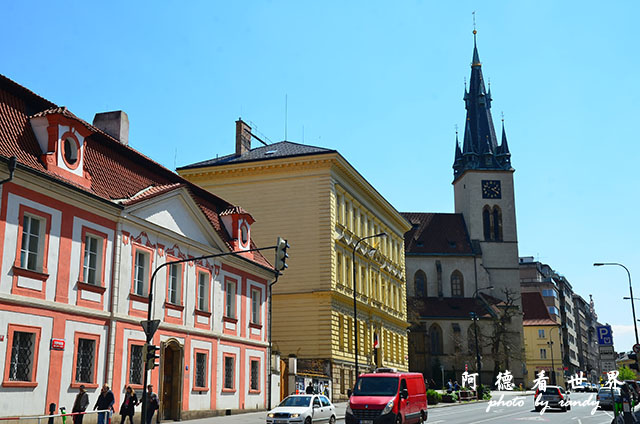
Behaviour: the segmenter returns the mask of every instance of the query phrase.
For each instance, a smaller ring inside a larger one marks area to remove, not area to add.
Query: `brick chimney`
[[[129,122],[127,114],[123,111],[112,111],[108,112],[98,113],[94,116],[93,123],[94,126],[100,129],[116,139],[121,143],[128,146]]]
[[[235,152],[236,156],[240,156],[251,149],[251,127],[240,119],[236,120],[236,150]]]

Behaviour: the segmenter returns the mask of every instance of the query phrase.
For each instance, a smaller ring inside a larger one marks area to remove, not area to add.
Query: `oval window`
[[[246,225],[242,225],[241,228],[241,241],[243,245],[246,245],[248,241],[248,229]]]
[[[63,151],[65,161],[70,165],[74,165],[78,160],[78,150],[79,150],[77,142],[73,138],[69,137],[64,140],[64,144]]]

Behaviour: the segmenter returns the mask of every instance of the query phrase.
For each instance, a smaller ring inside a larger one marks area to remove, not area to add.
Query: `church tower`
[[[470,239],[479,251],[481,259],[481,269],[487,273],[488,285],[495,287],[491,292],[493,296],[506,300],[507,293],[521,309],[519,267],[514,189],[514,170],[511,165],[511,157],[503,122],[500,143],[498,142],[491,114],[492,91],[486,89],[476,42],[476,32],[474,29],[474,48],[468,92],[465,86],[464,100],[466,111],[466,119],[462,149],[456,137],[455,159],[453,164],[454,176],[455,211],[462,214],[466,223]],[[517,346],[518,332],[522,332],[522,320],[520,314],[512,320],[510,329]],[[520,372],[521,363],[516,353],[508,365],[514,374]],[[518,350],[514,348],[511,354]]]
[[[517,238],[513,176],[514,170],[511,166],[511,158],[503,122],[500,145],[498,142],[491,114],[492,90],[486,90],[476,42],[476,32],[474,29],[474,46],[469,87],[465,88],[464,99],[466,111],[466,119],[462,149],[456,137],[455,160],[453,165],[454,175],[455,212],[463,214],[469,233],[470,239],[478,241],[481,248],[484,268],[488,270],[492,284],[498,294],[508,287],[519,292],[519,280]]]

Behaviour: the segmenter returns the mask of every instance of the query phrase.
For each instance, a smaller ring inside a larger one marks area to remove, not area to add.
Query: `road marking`
[[[497,419],[501,419],[507,417],[521,414],[525,413],[529,413],[532,411],[528,410],[525,410],[527,411],[520,411],[509,414],[498,416],[500,417],[493,416],[489,418],[478,421],[475,421],[468,424],[477,424],[489,421],[493,421]]]

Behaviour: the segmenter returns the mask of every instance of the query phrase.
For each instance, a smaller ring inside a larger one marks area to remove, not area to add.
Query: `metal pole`
[[[358,375],[358,336],[359,328],[357,320],[357,309],[356,272],[356,250],[358,246],[362,241],[373,238],[378,237],[386,236],[387,234],[385,232],[365,237],[358,240],[355,244],[352,250],[352,264],[353,290],[353,307],[354,325],[355,369],[355,378],[357,381]]]
[[[635,337],[636,344],[640,343],[639,341],[637,323],[635,311],[634,300],[632,288],[631,277],[629,269],[624,265],[620,263],[594,263],[593,266],[619,266],[625,269],[626,273],[627,271],[629,285],[630,295],[630,300],[632,308],[633,321],[634,325]],[[640,370],[640,362],[637,353],[636,356],[636,365],[637,363]]]
[[[473,312],[474,322],[475,324],[474,329],[475,337],[476,357],[477,361],[478,379],[478,386],[482,385],[481,384],[481,361],[479,348],[478,337],[477,331],[478,329],[479,318],[475,312]],[[473,297],[476,301],[479,291],[493,289],[494,285],[481,288],[477,288],[474,293]]]
[[[157,267],[152,274],[149,285],[147,321],[151,321],[152,317],[153,289],[156,276],[159,270],[170,265],[175,264],[195,261],[231,255],[238,255],[239,252],[224,252],[222,253],[207,255],[198,257],[166,262]],[[147,385],[148,379],[148,367],[147,358],[143,358],[144,364],[143,382],[142,401],[142,406],[141,410],[142,418],[142,423],[146,422],[146,414],[148,407]],[[277,246],[270,246],[268,247],[256,248],[244,250],[241,252],[249,252],[258,251],[277,248]],[[147,343],[151,342],[152,337],[147,334]]]
[[[272,357],[272,286],[278,282],[279,272],[277,272],[275,278],[274,282],[269,284],[269,290],[268,327],[269,356],[268,357],[268,376],[267,374],[268,382],[268,405],[268,409],[271,409],[272,393],[272,363],[271,365]]]
[[[478,375],[478,385],[481,385],[481,361],[479,349],[478,334],[478,318],[476,313],[472,311],[472,315],[474,322],[475,345],[476,353],[476,355]]]
[[[550,345],[551,355],[551,363],[552,367],[551,374],[552,385],[556,385],[556,375],[554,363],[553,350],[553,342],[551,334],[552,334],[551,331],[556,327],[552,327],[549,331],[549,336],[550,340],[548,343],[549,347]]]

